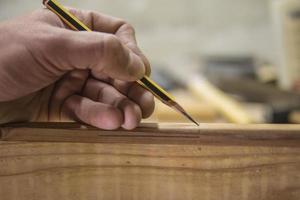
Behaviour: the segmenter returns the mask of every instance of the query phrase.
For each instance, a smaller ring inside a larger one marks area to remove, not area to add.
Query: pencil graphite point
[[[170,106],[181,113],[182,114],[191,121],[198,126],[199,126],[199,123],[194,120],[183,108],[184,107],[181,107],[178,103],[174,102],[172,102]]]

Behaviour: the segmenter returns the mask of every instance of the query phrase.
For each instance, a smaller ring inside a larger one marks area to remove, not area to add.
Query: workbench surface
[[[71,123],[32,123],[30,124],[10,125],[1,128],[0,153],[0,194],[1,200],[19,199],[92,199],[189,199],[278,199],[293,200],[299,199],[300,193],[300,125],[241,125],[219,124],[201,124],[199,128],[190,125],[180,124],[144,124],[139,128],[133,131],[103,131],[87,126]]]

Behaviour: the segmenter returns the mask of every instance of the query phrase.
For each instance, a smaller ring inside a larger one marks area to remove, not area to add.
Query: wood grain
[[[1,128],[1,140],[10,141],[29,141],[52,142],[67,142],[102,143],[140,143],[147,144],[151,143],[158,144],[186,144],[241,145],[268,146],[266,145],[277,146],[296,146],[300,147],[300,125],[266,125],[262,124],[248,125],[222,124],[202,124],[198,127],[192,124],[164,124],[148,123],[144,124],[132,131],[119,130],[115,131],[106,131],[97,129],[86,125],[82,125],[74,123],[30,123],[26,124],[18,124],[8,125]]]
[[[9,125],[1,128],[0,155],[0,200],[20,199],[24,200],[49,199],[82,199],[86,200],[107,199],[200,199],[208,200],[227,199],[249,200],[254,199],[275,199],[294,200],[299,199],[300,193],[300,126],[246,125],[225,125],[204,124],[197,128],[189,125],[175,124],[160,125],[152,124],[145,124],[134,131],[101,131],[91,127],[71,123],[61,124],[38,124]]]

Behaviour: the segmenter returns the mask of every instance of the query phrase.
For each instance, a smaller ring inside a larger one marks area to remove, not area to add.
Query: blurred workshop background
[[[300,0],[294,0],[137,0],[72,0],[59,0],[65,5],[85,9],[91,9],[125,19],[132,24],[136,29],[139,45],[151,61],[153,70],[152,78],[169,90],[187,110],[194,117],[200,122],[264,123],[300,123],[300,96],[298,92],[300,87]],[[18,0],[0,0],[0,20],[6,20],[42,7],[41,1],[31,0],[22,1]],[[183,118],[158,102],[155,114],[150,120],[188,122]]]

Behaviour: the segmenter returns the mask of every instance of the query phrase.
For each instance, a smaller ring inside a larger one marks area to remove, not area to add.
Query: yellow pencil
[[[137,81],[138,83],[144,87],[149,91],[157,98],[165,104],[171,107],[182,114],[197,125],[199,126],[199,124],[189,115],[187,113],[175,100],[172,96],[147,76],[144,76],[143,78]],[[92,30],[90,29],[79,20],[66,9],[55,0],[44,0],[43,3],[46,7],[52,11],[62,19],[68,26],[74,30],[79,31],[87,31],[92,32]]]

